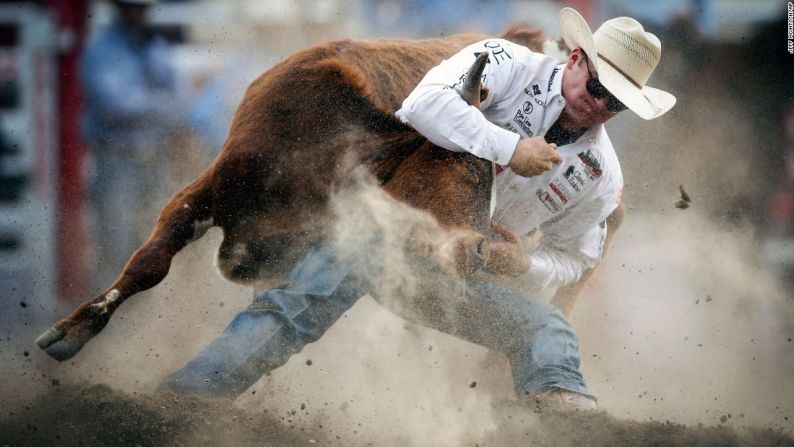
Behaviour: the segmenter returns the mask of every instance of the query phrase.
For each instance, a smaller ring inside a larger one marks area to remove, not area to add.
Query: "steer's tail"
[[[124,300],[137,293],[157,285],[168,273],[173,256],[187,244],[203,235],[209,227],[213,226],[213,209],[211,183],[212,167],[196,181],[176,193],[162,210],[154,229],[146,243],[133,254],[121,274],[109,288],[92,300],[81,305],[65,318],[60,320],[36,339],[36,343],[56,360],[62,361],[71,358],[94,336],[102,330],[115,310]]]

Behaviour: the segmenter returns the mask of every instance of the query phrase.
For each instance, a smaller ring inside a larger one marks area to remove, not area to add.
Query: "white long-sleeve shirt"
[[[566,104],[561,92],[564,67],[557,60],[502,39],[490,39],[470,45],[429,71],[396,113],[400,120],[413,127],[435,144],[453,151],[470,153],[502,165],[507,165],[520,138],[545,135],[561,114]],[[568,285],[578,279],[586,269],[594,267],[601,258],[606,230],[605,220],[616,207],[623,187],[623,178],[617,156],[602,124],[590,128],[573,143],[557,148],[564,161],[543,174],[529,178],[519,176],[507,168],[495,177],[495,199],[493,219],[504,224],[519,235],[525,235],[536,227],[543,231],[540,246],[530,254],[532,263],[530,270],[521,279],[531,288]],[[478,54],[486,50],[491,53],[481,80],[489,93],[480,110],[467,104],[456,91]]]

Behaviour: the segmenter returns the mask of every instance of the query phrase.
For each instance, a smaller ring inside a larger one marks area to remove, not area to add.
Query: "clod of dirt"
[[[684,189],[683,185],[679,185],[680,197],[675,203],[675,207],[681,209],[685,209],[689,208],[691,202],[692,202],[690,197]]]

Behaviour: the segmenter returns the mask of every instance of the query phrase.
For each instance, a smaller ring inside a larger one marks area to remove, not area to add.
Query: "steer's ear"
[[[487,96],[487,89],[483,89],[482,90],[480,80],[486,64],[488,62],[489,52],[484,50],[477,58],[468,71],[466,75],[465,81],[459,92],[462,98],[469,104],[479,108],[480,108],[480,102],[486,98],[480,95],[485,90]]]

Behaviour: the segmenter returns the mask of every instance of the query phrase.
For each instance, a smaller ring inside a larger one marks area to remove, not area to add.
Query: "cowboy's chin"
[[[584,102],[580,105],[573,105],[569,108],[568,113],[574,126],[580,128],[590,127],[600,123],[590,107]]]

